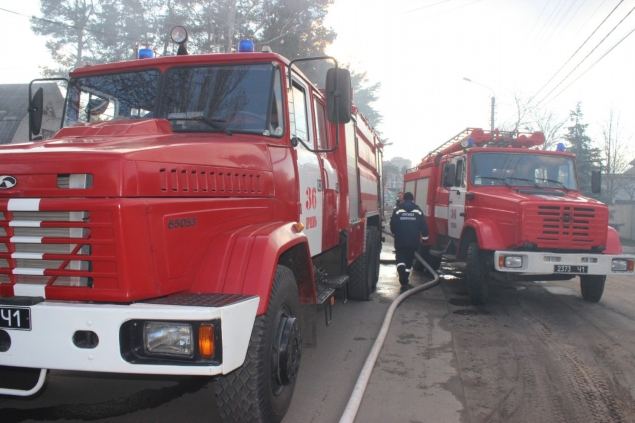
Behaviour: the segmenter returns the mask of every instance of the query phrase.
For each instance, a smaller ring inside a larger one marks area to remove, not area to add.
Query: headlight
[[[630,259],[613,259],[611,265],[611,270],[615,272],[633,271],[634,267],[634,260]]]
[[[503,255],[499,256],[499,267],[504,268],[502,267],[511,268],[520,268],[524,265],[523,264],[522,256],[501,256]]]
[[[167,322],[146,322],[144,326],[143,335],[143,343],[145,352],[148,354],[170,355],[177,356],[192,356],[192,327],[188,324],[178,324]]]

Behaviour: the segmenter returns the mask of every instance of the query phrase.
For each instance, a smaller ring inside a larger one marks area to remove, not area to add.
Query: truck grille
[[[608,225],[608,211],[604,208],[596,208],[588,206],[556,205],[532,205],[526,210],[526,214],[522,220],[524,226],[523,231],[524,238],[540,247],[545,246],[566,249],[576,248],[583,249],[589,249],[593,246],[605,245]]]
[[[92,277],[87,276],[91,269],[90,255],[91,247],[81,242],[90,237],[90,229],[82,225],[89,222],[89,213],[84,211],[74,212],[42,212],[24,211],[10,213],[10,218],[0,217],[3,222],[0,232],[4,242],[0,243],[0,272],[0,283],[11,283],[50,284],[61,286],[92,286]]]

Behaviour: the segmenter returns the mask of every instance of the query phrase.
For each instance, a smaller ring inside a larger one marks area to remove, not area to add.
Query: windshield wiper
[[[223,119],[208,118],[203,116],[198,116],[196,117],[171,117],[165,118],[169,121],[201,121],[205,123],[211,127],[218,130],[225,132],[227,135],[231,136],[234,134],[229,130],[224,127],[224,126],[219,124],[218,121],[223,123],[227,121]]]
[[[549,179],[538,179],[541,181],[545,182],[554,183],[560,185],[564,190],[568,192],[570,189],[563,183],[561,181]]]
[[[534,181],[529,179],[523,178],[512,177],[508,177],[505,179],[510,179],[523,181],[528,182],[532,184],[537,188],[541,188],[539,187],[541,186]]]

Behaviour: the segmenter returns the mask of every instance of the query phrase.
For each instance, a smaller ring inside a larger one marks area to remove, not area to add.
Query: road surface
[[[430,290],[408,297],[397,310],[385,345],[377,361],[357,417],[357,422],[599,422],[635,422],[635,279],[614,276],[608,280],[602,301],[594,305],[581,300],[578,279],[562,282],[493,283],[490,287],[492,300],[486,307],[471,307],[460,268],[443,267],[443,282]],[[110,374],[88,375],[72,372],[51,372],[44,390],[32,398],[0,397],[0,419],[3,423],[57,421],[134,422],[176,422],[186,417],[189,422],[220,422],[213,398],[214,381],[203,378],[130,377]],[[337,422],[345,408],[359,372],[380,328],[383,317],[391,302],[402,290],[397,280],[394,264],[382,264],[378,289],[369,302],[337,303],[333,310],[333,322],[328,326],[324,325],[322,312],[318,311],[318,347],[304,350],[300,373],[292,405],[284,422]],[[430,280],[426,274],[412,275],[412,286]],[[388,241],[381,255],[385,261],[392,257]]]

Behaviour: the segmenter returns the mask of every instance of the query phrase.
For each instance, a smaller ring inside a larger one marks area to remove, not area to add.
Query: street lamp
[[[487,86],[474,81],[466,77],[463,78],[466,82],[470,82],[488,89],[492,92],[491,103],[491,131],[494,131],[494,125],[495,105],[495,94],[493,90],[489,87]]]

